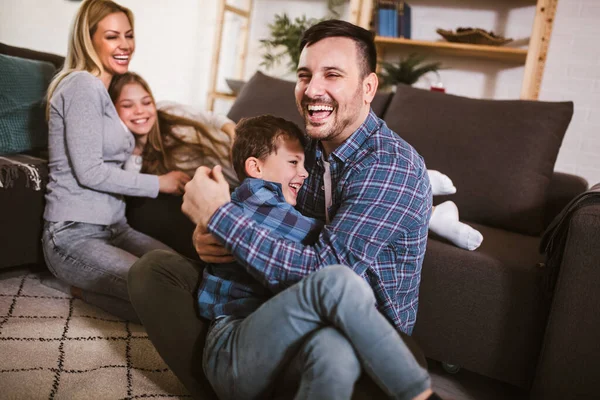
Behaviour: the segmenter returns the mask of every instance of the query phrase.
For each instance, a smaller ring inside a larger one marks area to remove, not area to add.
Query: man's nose
[[[306,89],[305,94],[309,97],[311,98],[318,97],[324,94],[324,86],[322,80],[318,78],[313,77],[310,81]]]

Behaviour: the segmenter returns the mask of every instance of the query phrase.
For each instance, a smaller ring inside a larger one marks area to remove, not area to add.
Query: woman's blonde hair
[[[197,160],[201,162],[207,156],[214,157],[221,161],[230,160],[230,144],[229,140],[217,137],[199,121],[171,114],[161,110],[157,110],[157,118],[155,123],[148,134],[148,138],[142,153],[143,164],[141,172],[161,175],[180,168],[176,167],[181,159],[176,158],[176,154],[185,154],[186,161]],[[138,84],[149,94],[155,106],[156,102],[147,82],[138,74],[130,72],[120,75],[114,75],[108,90],[112,102],[116,104],[124,87],[129,84]],[[194,128],[198,137],[198,143],[189,143],[184,141],[173,132],[174,128],[180,126],[189,126]],[[210,145],[203,144],[202,138],[207,138]]]
[[[103,73],[104,69],[102,64],[93,46],[92,38],[97,29],[99,22],[110,14],[122,12],[126,15],[133,30],[134,22],[134,17],[131,10],[116,3],[111,0],[84,0],[81,5],[74,19],[70,34],[67,53],[63,67],[53,79],[49,86],[47,96],[47,101],[46,117],[49,117],[50,100],[56,88],[61,81],[72,72],[77,71],[87,71],[98,77]]]

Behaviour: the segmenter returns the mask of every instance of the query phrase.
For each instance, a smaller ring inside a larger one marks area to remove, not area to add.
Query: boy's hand
[[[207,263],[220,264],[234,261],[234,257],[229,252],[212,234],[208,233],[198,225],[193,234],[193,244],[201,260]]]
[[[193,179],[185,185],[185,192],[183,198],[182,211],[201,229],[206,230],[209,220],[218,208],[230,201],[229,186],[222,173],[221,166],[215,166],[212,171],[203,165],[197,169]]]

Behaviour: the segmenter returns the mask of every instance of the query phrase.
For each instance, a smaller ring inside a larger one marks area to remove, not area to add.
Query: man
[[[431,211],[431,190],[424,163],[414,149],[392,132],[369,109],[378,84],[375,72],[376,54],[371,32],[341,21],[325,21],[307,30],[302,41],[295,94],[298,108],[305,120],[307,133],[312,140],[305,153],[309,175],[298,197],[298,208],[301,213],[328,222],[315,245],[309,246],[277,239],[248,218],[229,199],[229,190],[218,169],[199,168],[194,178],[187,186],[182,209],[198,227],[194,236],[198,252],[204,261],[230,260],[229,251],[250,268],[253,276],[278,295],[266,302],[265,306],[287,292],[286,288],[314,272],[334,264],[347,265],[368,283],[374,292],[377,308],[399,332],[410,334],[416,319],[421,266],[426,246],[428,223]],[[177,328],[180,318],[192,318],[194,291],[198,278],[197,268],[168,253],[151,253],[132,268],[129,282],[132,301],[152,340],[163,357],[192,392],[206,390],[183,368],[198,368],[192,356],[185,361],[189,365],[182,367],[176,358],[183,355],[184,344],[190,349],[202,345],[205,329],[196,317],[191,329]],[[319,275],[334,281],[340,268],[322,270]],[[162,300],[146,302],[151,295]],[[164,302],[170,302],[167,312]]]

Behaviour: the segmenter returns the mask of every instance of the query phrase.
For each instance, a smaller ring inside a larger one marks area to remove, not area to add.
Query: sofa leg
[[[445,362],[441,362],[441,365],[444,370],[448,373],[450,374],[454,374],[458,373],[461,369],[461,366],[457,364],[453,364]]]

